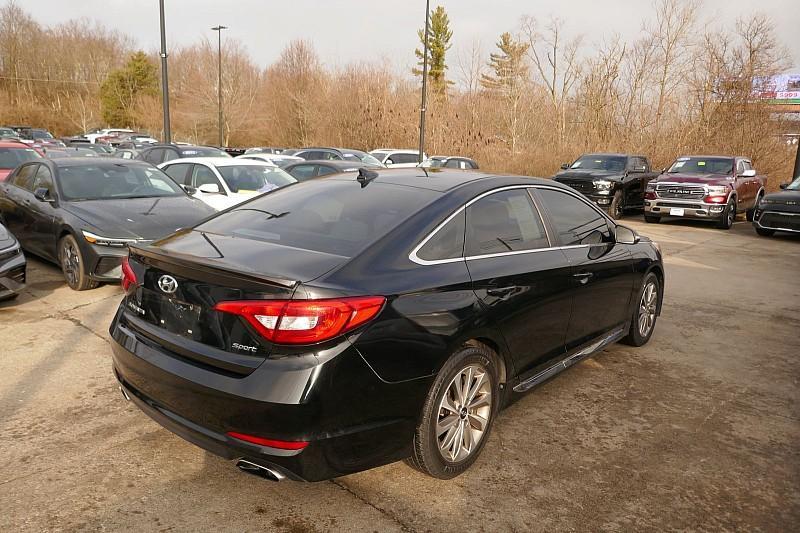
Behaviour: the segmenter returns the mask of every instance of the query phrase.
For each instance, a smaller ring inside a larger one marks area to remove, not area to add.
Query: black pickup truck
[[[651,171],[649,160],[645,156],[616,153],[583,154],[571,164],[565,163],[553,179],[582,193],[604,210],[606,210],[613,219],[620,219],[627,210],[644,208],[644,194],[647,183],[659,174]]]

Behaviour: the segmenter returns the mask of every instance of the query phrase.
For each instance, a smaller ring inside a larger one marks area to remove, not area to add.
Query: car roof
[[[709,158],[730,159],[743,159],[750,160],[750,158],[745,156],[720,155],[694,154],[688,155],[680,155],[677,159],[682,157],[699,158]]]
[[[145,167],[154,167],[150,163],[138,160],[124,159],[116,157],[69,157],[71,158],[44,159],[44,161],[51,163],[58,167],[69,167],[86,165],[109,164],[116,164],[133,165]]]
[[[244,165],[255,166],[275,166],[261,160],[257,160],[233,157],[194,157],[190,158],[174,159],[164,163],[190,163],[211,165],[219,167],[224,166],[240,166]]]
[[[504,185],[510,182],[518,182],[532,185],[536,184],[553,186],[569,190],[569,188],[551,180],[540,178],[520,176],[490,174],[477,170],[439,169],[424,169],[416,168],[398,168],[373,170],[378,175],[369,182],[382,183],[427,189],[439,192],[446,192],[470,184],[485,183],[486,189],[490,189],[495,185]],[[324,179],[351,180],[356,179],[358,175],[355,171],[334,176],[322,178]]]
[[[304,160],[293,162],[285,168],[293,167],[304,164],[315,164],[326,165],[342,169],[353,168],[359,168],[370,165],[368,163],[364,163],[360,161],[344,160]]]

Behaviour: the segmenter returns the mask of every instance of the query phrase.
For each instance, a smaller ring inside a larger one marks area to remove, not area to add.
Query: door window
[[[188,170],[192,165],[188,163],[178,163],[167,166],[163,171],[172,178],[177,183],[181,185],[190,185],[191,179],[188,174]]]
[[[160,148],[156,148],[149,151],[144,155],[144,159],[149,162],[153,164],[157,165],[163,162],[164,149]]]
[[[448,168],[459,168],[459,161],[458,161],[454,159],[450,159],[446,162],[445,167]]]
[[[220,187],[220,192],[224,192],[217,178],[211,169],[203,165],[195,164],[192,173],[192,182],[194,187],[198,188],[203,185],[208,184],[216,185]]]
[[[402,153],[395,153],[391,155],[387,161],[387,164],[409,164],[418,162],[418,157],[416,154]],[[390,159],[391,163],[388,163]]]
[[[566,246],[609,243],[613,241],[610,228],[606,219],[598,210],[568,193],[550,189],[542,189],[538,191],[550,215],[562,245]]]
[[[319,176],[323,176],[337,173],[339,170],[335,168],[327,166],[320,165],[318,168],[317,175]]]
[[[164,153],[161,162],[164,162],[180,158],[180,155],[177,150],[172,149],[170,148],[166,148],[168,149],[164,149]]]
[[[33,184],[33,190],[35,191],[38,189],[46,189],[52,194],[54,190],[51,170],[46,165],[39,165],[39,168],[36,173]]]
[[[40,165],[33,164],[24,166],[19,170],[13,180],[13,184],[18,187],[31,191],[33,191],[33,185],[34,179],[37,169]]]
[[[295,178],[301,181],[312,178],[316,176],[316,166],[311,164],[302,164],[293,167],[290,172]]]
[[[745,171],[754,169],[753,168],[751,162],[746,160],[743,160],[742,163]]]
[[[737,163],[736,171],[736,175],[739,176],[743,173],[745,169],[744,166],[743,161],[739,160]]]
[[[434,261],[458,258],[463,257],[464,247],[464,239],[466,219],[466,211],[463,210],[449,221],[430,238],[418,251],[416,255],[421,259],[427,261]]]
[[[480,199],[467,208],[467,231],[465,249],[465,255],[469,257],[489,254],[545,248],[550,245],[540,217],[534,206],[526,189],[514,189],[495,193]]]

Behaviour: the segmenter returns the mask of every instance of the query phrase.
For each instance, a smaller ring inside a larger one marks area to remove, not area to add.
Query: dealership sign
[[[800,74],[782,74],[782,75],[760,78],[755,79],[754,96],[760,99],[769,101],[770,103],[781,104],[800,104]]]

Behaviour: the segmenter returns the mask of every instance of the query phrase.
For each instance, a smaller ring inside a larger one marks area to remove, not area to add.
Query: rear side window
[[[176,181],[179,185],[188,185],[190,180],[187,180],[188,169],[192,165],[188,163],[178,163],[169,166],[164,169],[164,172]]]
[[[269,242],[285,246],[350,257],[386,234],[439,196],[432,191],[375,182],[363,187],[355,180],[314,180],[279,189],[219,215],[196,228],[201,231]]]
[[[611,242],[611,233],[606,219],[595,209],[584,202],[567,193],[549,189],[543,189],[539,192],[548,211],[558,234],[562,245],[567,246],[574,245],[601,244]]]
[[[14,177],[12,183],[16,186],[33,192],[33,186],[34,176],[39,165],[33,164],[22,167]]]
[[[544,248],[550,245],[539,214],[535,209],[526,189],[514,189],[494,193],[479,200],[467,208],[467,233],[464,253],[469,257],[498,253]]]
[[[316,176],[316,171],[317,167],[314,165],[298,165],[292,168],[290,172],[295,178],[301,181],[312,178]]]
[[[449,221],[424,244],[419,250],[416,255],[421,259],[428,261],[433,261],[459,258],[463,256],[464,248],[464,240],[466,220],[466,211],[464,209]]]

